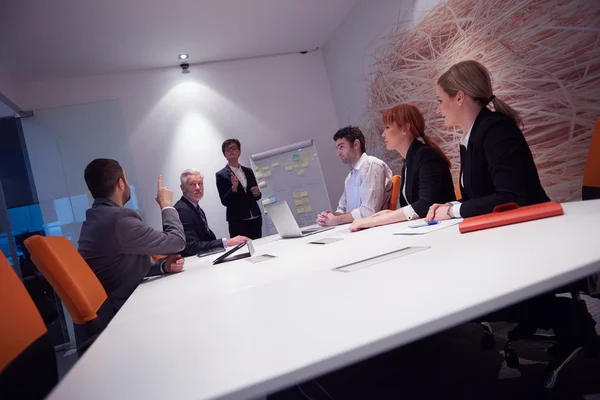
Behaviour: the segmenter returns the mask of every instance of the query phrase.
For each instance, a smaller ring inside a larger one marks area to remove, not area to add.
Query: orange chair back
[[[455,188],[455,192],[456,200],[460,201],[462,199],[461,186],[461,180],[460,173],[459,171],[457,182],[457,184]]]
[[[398,201],[401,187],[401,176],[395,175],[392,178],[392,192],[388,208],[390,210],[396,210],[397,208]]]
[[[161,259],[167,257],[164,255],[158,255],[154,254],[156,255],[152,255],[152,259],[156,261],[160,260]]]
[[[97,312],[100,307],[107,299],[107,295],[101,283],[91,269],[72,244],[64,237],[60,236],[44,237],[36,235],[24,240],[25,245],[31,254],[32,261],[52,286],[69,312],[75,324],[83,324],[97,318]]]
[[[23,284],[4,255],[0,252],[0,368],[0,373],[19,355],[47,331],[42,318]]]
[[[584,171],[583,186],[595,188],[600,188],[600,118],[596,120],[596,122],[590,143],[588,155]]]

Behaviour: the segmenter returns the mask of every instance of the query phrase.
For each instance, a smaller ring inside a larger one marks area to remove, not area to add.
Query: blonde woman
[[[427,221],[463,217],[469,217],[492,212],[495,206],[512,202],[522,205],[529,205],[550,201],[542,187],[532,154],[520,128],[520,118],[517,112],[493,94],[490,74],[483,65],[473,60],[456,63],[437,80],[436,97],[438,104],[438,112],[444,120],[446,125],[460,128],[465,133],[460,147],[461,156],[460,189],[462,196],[461,202],[453,205],[445,204],[434,204],[427,215]],[[493,103],[495,113],[486,107]]]
[[[449,126],[457,126],[465,133],[461,146],[461,167],[460,176],[462,201],[454,204],[435,204],[430,208],[426,220],[430,221],[461,217],[469,217],[492,212],[495,206],[511,202],[521,205],[529,205],[550,201],[541,185],[532,154],[520,128],[520,118],[516,111],[493,94],[490,73],[480,62],[470,60],[456,63],[438,79],[436,93],[438,112]],[[481,318],[485,321],[507,321],[520,323],[509,335],[510,340],[525,338],[534,334],[537,328],[552,328],[558,340],[553,358],[546,368],[549,379],[583,347],[598,349],[598,339],[594,328],[595,322],[584,308],[569,298],[556,297],[551,291]],[[494,107],[494,113],[486,107],[491,103]],[[486,259],[481,259],[483,269]]]

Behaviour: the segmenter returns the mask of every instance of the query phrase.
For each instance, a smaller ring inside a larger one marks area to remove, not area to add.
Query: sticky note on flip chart
[[[304,171],[305,170],[301,169],[297,171],[297,175],[300,176],[304,175]]]
[[[297,210],[298,214],[302,214],[306,212],[305,211],[304,207],[297,207]]]
[[[293,197],[294,199],[298,198],[303,197],[301,191],[294,191],[293,193]]]
[[[269,177],[271,176],[271,172],[270,169],[267,169],[267,170],[263,172],[263,177]]]
[[[277,201],[276,198],[276,196],[271,196],[267,198],[262,200],[262,202],[263,206],[274,203]]]
[[[255,175],[256,179],[262,179],[263,177],[263,173],[260,171],[256,172]]]
[[[309,204],[309,206],[305,206],[304,209],[305,213],[309,213],[312,212],[312,208]]]
[[[296,162],[299,161],[300,161],[300,155],[298,154],[293,154],[292,157],[292,161]]]
[[[301,163],[297,162],[298,163],[294,163],[293,166],[294,169],[300,169],[301,167]]]
[[[258,183],[258,187],[261,188],[267,187],[266,186],[266,182],[264,181],[259,181]]]
[[[310,205],[310,199],[306,197],[301,199],[302,204],[306,205]]]
[[[301,197],[308,197],[308,191],[302,191],[300,192],[301,194],[300,198]]]
[[[301,168],[305,168],[309,166],[309,162],[308,161],[304,161],[305,162],[302,162],[301,166],[303,167]]]
[[[275,167],[279,166],[279,162],[274,162],[270,165],[273,167]]]
[[[296,206],[302,206],[304,204],[302,199],[295,199],[294,202]]]
[[[287,164],[285,167],[285,170],[288,171],[288,172],[293,170],[293,166],[291,164]]]

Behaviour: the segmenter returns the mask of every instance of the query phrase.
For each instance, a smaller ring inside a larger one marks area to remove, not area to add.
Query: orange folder
[[[520,207],[515,203],[509,203],[495,207],[494,211],[491,213],[464,219],[459,225],[459,232],[464,233],[496,227],[523,222],[550,217],[564,214],[561,204],[549,200],[549,202]]]

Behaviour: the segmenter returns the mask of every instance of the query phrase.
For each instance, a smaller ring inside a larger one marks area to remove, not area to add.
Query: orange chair
[[[164,255],[152,255],[152,259],[156,261],[160,260],[161,259],[167,257]]]
[[[55,353],[42,318],[26,289],[4,255],[0,251],[0,399],[43,399],[57,383],[58,377]]]
[[[596,122],[590,143],[588,155],[584,171],[582,194],[582,200],[600,199],[600,118],[596,120]]]
[[[392,178],[392,192],[390,200],[388,209],[391,210],[396,210],[397,208],[398,202],[401,186],[401,176],[395,175]]]
[[[115,314],[102,285],[94,273],[72,244],[64,237],[60,236],[44,237],[36,235],[25,240],[24,244],[31,254],[31,259],[54,289],[67,309],[75,325],[75,332],[78,350],[81,354],[107,325]]]

